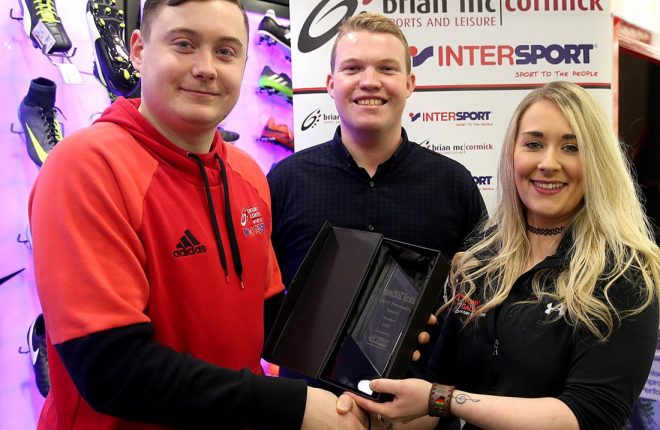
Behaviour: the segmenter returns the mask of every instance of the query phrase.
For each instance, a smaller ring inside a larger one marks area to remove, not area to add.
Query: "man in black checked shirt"
[[[267,175],[272,195],[273,229],[272,239],[285,286],[289,285],[320,228],[327,219],[334,226],[377,232],[388,238],[439,250],[450,260],[466,237],[486,215],[484,202],[470,172],[459,163],[409,141],[401,119],[405,104],[415,87],[415,75],[411,73],[411,60],[407,41],[398,27],[382,15],[366,13],[349,18],[340,28],[331,53],[331,72],[327,78],[328,93],[334,100],[340,119],[340,124],[331,140],[299,152],[278,163]],[[294,376],[290,371],[282,369],[281,375]],[[433,341],[425,350],[430,351]]]

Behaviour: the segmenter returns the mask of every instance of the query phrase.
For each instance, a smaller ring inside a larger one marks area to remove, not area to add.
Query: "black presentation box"
[[[333,227],[327,222],[319,233],[292,282],[264,349],[264,358],[270,362],[296,371],[342,390],[347,390],[382,402],[386,397],[365,389],[369,380],[381,377],[402,378],[406,376],[414,350],[418,348],[417,335],[426,329],[427,321],[441,292],[449,270],[448,260],[438,251],[388,239],[376,233]]]

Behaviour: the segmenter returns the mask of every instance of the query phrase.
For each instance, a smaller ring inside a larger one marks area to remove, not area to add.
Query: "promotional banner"
[[[660,351],[656,350],[655,356],[649,376],[640,397],[648,399],[656,400],[660,400]]]
[[[471,171],[491,213],[495,202],[497,164],[502,140],[511,114],[524,95],[532,89],[554,80],[573,81],[587,88],[603,105],[611,118],[613,104],[611,88],[613,64],[611,4],[607,0],[291,0],[292,62],[292,77],[294,89],[294,124],[297,151],[330,139],[340,119],[325,88],[327,75],[330,71],[330,53],[338,27],[343,19],[365,11],[382,13],[392,19],[403,31],[410,45],[417,86],[404,111],[403,124],[412,140],[432,150],[457,160]]]

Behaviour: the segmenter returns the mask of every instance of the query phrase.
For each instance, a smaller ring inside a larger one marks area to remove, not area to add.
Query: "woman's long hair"
[[[617,319],[640,312],[660,296],[660,259],[658,246],[654,242],[650,225],[644,214],[628,162],[601,106],[583,88],[568,82],[553,82],[533,91],[524,98],[513,115],[506,134],[499,163],[499,204],[493,216],[482,228],[482,239],[463,252],[454,257],[450,279],[455,301],[458,293],[464,303],[471,303],[478,284],[483,286],[484,303],[472,312],[466,323],[480,314],[499,306],[508,296],[515,281],[524,271],[531,247],[526,235],[525,208],[518,195],[514,179],[513,155],[521,117],[532,104],[540,100],[549,100],[560,109],[570,124],[577,139],[584,180],[584,201],[571,222],[570,230],[574,240],[567,268],[557,275],[552,289],[542,289],[543,280],[539,275],[533,278],[532,285],[537,300],[549,295],[551,301],[565,304],[567,321],[574,327],[588,329],[599,341],[605,341],[611,334]],[[634,276],[639,287],[639,306],[621,313],[617,311],[610,298],[610,290],[622,276]]]

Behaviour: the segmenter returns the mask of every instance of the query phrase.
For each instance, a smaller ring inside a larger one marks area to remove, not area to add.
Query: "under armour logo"
[[[565,312],[565,305],[562,303],[555,306],[553,306],[553,303],[549,303],[546,310],[545,311],[546,314],[550,315],[554,311],[558,312],[559,316],[564,316]]]

